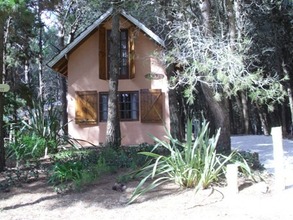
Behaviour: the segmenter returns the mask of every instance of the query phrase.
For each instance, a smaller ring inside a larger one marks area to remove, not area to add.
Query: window
[[[119,95],[119,112],[120,120],[123,121],[134,121],[139,120],[139,112],[138,97],[138,93],[139,92],[136,91],[132,92],[120,92]],[[100,93],[100,106],[99,110],[100,114],[100,121],[107,121],[108,100],[108,93]]]
[[[119,67],[120,71],[119,75],[119,79],[125,79],[129,78],[128,71],[128,55],[129,57],[128,50],[128,30],[123,29],[123,30],[120,31],[120,44],[119,51],[120,65]],[[107,60],[107,66],[108,76],[109,74],[111,57],[110,56],[110,42],[111,30],[108,30],[107,33],[107,55],[108,53]]]
[[[119,79],[130,79],[134,78],[135,71],[134,62],[134,41],[133,32],[131,28],[129,29],[124,29],[120,30],[120,48],[119,52],[120,60],[120,70]],[[99,74],[100,78],[105,80],[109,79],[109,72],[111,59],[110,56],[110,40],[111,30],[106,31],[104,27],[100,27],[99,36]]]
[[[78,124],[97,124],[98,120],[97,115],[97,92],[95,91],[80,91],[76,92],[76,99],[75,118],[75,122]]]

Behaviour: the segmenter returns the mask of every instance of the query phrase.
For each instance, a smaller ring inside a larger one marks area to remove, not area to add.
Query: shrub
[[[182,143],[172,137],[168,131],[166,140],[161,140],[155,137],[152,138],[157,142],[153,150],[160,146],[167,150],[168,154],[153,153],[155,151],[143,152],[139,153],[154,159],[154,160],[140,170],[137,175],[138,177],[142,177],[142,179],[138,185],[130,198],[129,203],[134,202],[139,196],[156,187],[167,182],[171,181],[184,187],[207,188],[213,182],[218,180],[223,173],[226,163],[232,158],[233,153],[227,156],[221,155],[216,153],[216,146],[220,134],[220,130],[218,130],[217,134],[211,138],[209,132],[209,123],[204,120],[203,124],[199,131],[194,143],[192,140],[192,125],[190,121],[188,122],[187,129],[187,139],[185,143]],[[143,187],[148,179],[153,180],[147,187]]]
[[[16,141],[10,144],[7,150],[7,152],[8,158],[15,159],[17,168],[21,162],[26,163],[26,161],[31,160],[36,160],[44,155],[45,145],[46,147],[46,141],[44,138],[36,136],[35,134],[30,135],[24,134],[18,134],[17,137],[17,143]]]
[[[81,187],[94,181],[100,177],[103,174],[111,172],[113,168],[109,166],[108,162],[106,160],[101,153],[94,149],[82,150],[78,150],[74,149],[60,152],[54,155],[52,155],[51,159],[54,165],[50,173],[49,182],[50,184],[54,185],[55,189],[60,192],[61,191],[67,190],[72,188],[76,189],[80,189]]]
[[[33,108],[27,112],[29,112],[29,117],[30,123],[22,119],[21,124],[14,125],[14,130],[18,130],[14,138],[14,142],[8,143],[7,148],[8,155],[7,158],[14,158],[17,162],[40,158],[40,157],[45,156],[49,153],[56,153],[58,145],[63,141],[62,137],[59,134],[61,128],[60,125],[59,116],[60,114],[58,109],[52,106],[44,111],[44,104],[39,102],[33,102]]]
[[[235,155],[232,160],[236,162],[237,161],[246,161],[247,165],[253,170],[263,170],[264,168],[263,164],[260,163],[259,157],[258,153],[255,152],[253,153],[245,151],[238,151]]]
[[[61,163],[56,163],[53,168],[53,175],[50,177],[49,182],[49,183],[53,183],[55,185],[62,184],[73,181],[78,180],[81,178],[81,174],[83,167],[81,162],[79,161],[67,161],[69,162]]]

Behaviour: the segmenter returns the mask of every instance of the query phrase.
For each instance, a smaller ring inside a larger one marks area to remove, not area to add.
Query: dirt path
[[[94,219],[102,220],[115,219],[127,220],[130,219],[138,219],[142,220],[147,219],[153,220],[158,219],[192,219],[211,220],[215,219],[220,220],[245,220],[249,219],[258,220],[293,220],[293,215],[292,207],[293,201],[293,187],[288,187],[284,192],[278,193],[274,192],[270,181],[268,185],[263,182],[251,185],[249,184],[241,190],[238,194],[234,195],[229,194],[226,187],[216,187],[212,189],[201,191],[196,195],[193,190],[184,190],[180,189],[175,185],[169,184],[140,198],[137,203],[130,205],[126,205],[127,201],[137,184],[135,181],[128,184],[125,192],[112,191],[112,186],[115,182],[117,175],[107,175],[96,183],[79,192],[73,192],[65,194],[58,194],[46,183],[46,179],[42,178],[35,182],[27,184],[23,184],[22,187],[12,188],[10,192],[0,192],[0,220],[20,219],[31,220],[36,219],[40,220],[65,219],[83,220]]]
[[[289,196],[283,193],[277,194],[270,192],[266,193],[266,185],[262,183],[255,184],[244,189],[236,195],[228,195],[227,188],[223,187],[201,191],[196,196],[193,190],[181,190],[176,186],[172,184],[167,185],[140,198],[138,202],[132,205],[127,206],[126,202],[134,188],[137,182],[133,182],[129,184],[126,192],[117,192],[112,190],[109,184],[115,181],[115,176],[111,175],[97,183],[80,192],[73,192],[62,195],[54,193],[51,187],[48,187],[44,179],[30,184],[25,184],[20,188],[13,188],[9,193],[0,193],[0,219],[39,219],[43,220],[50,219],[136,219],[195,219],[215,219],[219,220],[224,219],[238,219],[293,220],[293,214],[291,206],[293,201],[293,193]]]
[[[258,153],[260,161],[264,166],[269,173],[274,173],[274,167],[273,148],[272,137],[263,135],[246,135],[244,136],[232,136],[231,139],[232,148],[237,149],[254,152]],[[293,187],[293,139],[283,139],[284,161],[284,172],[286,173],[285,182],[287,188]]]

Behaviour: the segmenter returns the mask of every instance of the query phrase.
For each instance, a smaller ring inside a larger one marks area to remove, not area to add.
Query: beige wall
[[[153,56],[155,51],[159,51],[160,47],[158,46],[148,37],[143,33],[137,30],[135,41],[135,65],[136,73],[134,79],[126,80],[119,80],[119,91],[138,91],[141,89],[162,89],[165,99],[163,109],[164,123],[160,124],[148,123],[142,123],[138,121],[120,122],[121,128],[122,145],[129,145],[144,143],[144,142],[153,143],[153,141],[147,134],[152,134],[158,137],[162,137],[165,135],[164,126],[169,129],[170,120],[169,119],[168,92],[167,81],[164,69],[158,60]],[[72,137],[89,141],[94,144],[104,143],[106,134],[106,122],[100,122],[96,125],[83,125],[75,124],[75,91],[85,91],[94,90],[98,92],[103,92],[108,91],[108,81],[99,79],[99,38],[98,31],[92,35],[68,56],[68,106],[69,128],[69,133]],[[145,74],[151,72],[160,73],[165,75],[163,79],[157,80],[150,80],[145,78]],[[122,19],[121,23],[125,28],[131,25],[126,21]],[[109,29],[109,23],[104,26]]]

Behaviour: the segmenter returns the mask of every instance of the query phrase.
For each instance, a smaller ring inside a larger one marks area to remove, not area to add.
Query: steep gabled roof
[[[111,8],[107,11],[96,20],[93,24],[88,27],[69,44],[63,49],[54,57],[49,61],[47,65],[51,68],[58,72],[62,74],[67,75],[67,54],[69,53],[78,45],[92,33],[106,20],[111,16],[113,12],[113,8]],[[163,47],[164,47],[164,42],[161,38],[139,21],[130,15],[128,14],[123,10],[120,12],[120,16],[121,15],[137,27],[146,34],[159,45]]]

